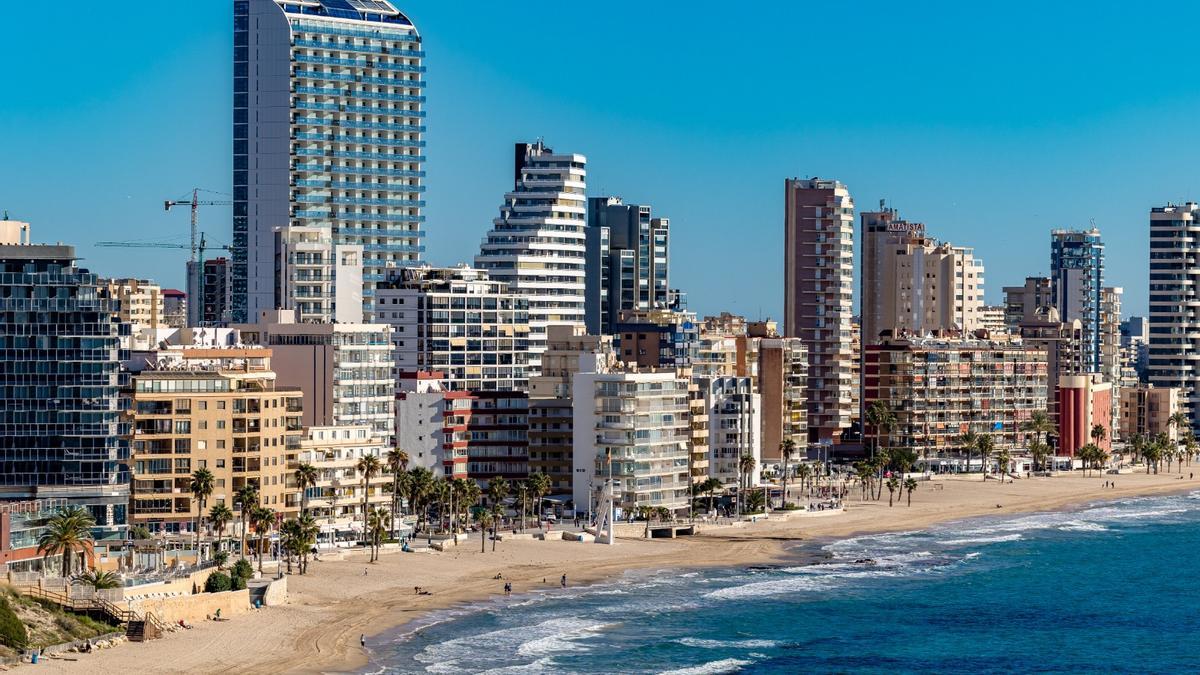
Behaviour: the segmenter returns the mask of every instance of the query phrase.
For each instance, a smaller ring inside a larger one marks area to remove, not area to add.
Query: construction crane
[[[227,245],[208,246],[206,236],[201,232],[198,244],[189,244],[158,242],[114,241],[106,241],[96,242],[95,246],[102,247],[143,248],[154,248],[191,249],[193,253],[193,261],[202,266],[204,261],[204,250],[218,249],[232,252],[232,247]]]
[[[221,200],[198,200],[198,194],[202,191],[217,194],[225,194],[198,188],[192,188],[190,199],[186,195],[177,200],[164,200],[164,209],[169,212],[173,206],[190,206],[190,262],[197,263],[199,254],[201,263],[203,254],[202,249],[198,251],[197,240],[198,206],[231,206],[233,201]]]

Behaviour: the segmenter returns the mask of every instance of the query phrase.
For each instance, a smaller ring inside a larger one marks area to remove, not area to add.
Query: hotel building
[[[419,262],[423,252],[425,89],[422,41],[414,24],[388,0],[234,0],[233,5],[233,198],[232,311],[234,322],[252,321],[262,311],[289,304],[276,301],[275,227],[315,227],[328,231],[335,246],[360,245],[363,320],[372,320],[375,284],[382,280],[386,269]]]
[[[809,441],[837,441],[850,425],[857,383],[853,378],[852,332],[854,244],[853,202],[846,186],[835,180],[809,179],[789,179],[785,181],[785,336],[804,339],[810,359],[807,399],[809,410]]]

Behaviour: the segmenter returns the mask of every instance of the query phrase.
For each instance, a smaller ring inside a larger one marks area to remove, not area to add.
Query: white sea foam
[[[970,537],[958,539],[951,539],[941,540],[939,543],[950,546],[958,546],[978,544],[1007,542],[1008,541],[1017,541],[1023,539],[1023,535],[1018,533],[990,536]]]
[[[559,652],[576,650],[581,647],[574,641],[596,634],[604,628],[606,624],[584,623],[569,619],[558,620],[556,627],[561,629],[556,633],[535,638],[524,642],[517,647],[517,654],[521,656],[542,656]]]
[[[755,639],[737,640],[723,640],[688,638],[682,638],[673,641],[679,644],[692,647],[710,649],[769,649],[777,646],[777,642],[770,640]]]
[[[564,651],[586,649],[576,642],[597,633],[606,626],[586,619],[570,617],[556,617],[532,625],[516,626],[428,645],[413,658],[417,661],[425,664],[428,672],[454,673],[472,670],[465,665],[476,662],[480,654],[491,654],[501,659],[543,657]]]
[[[708,662],[699,666],[665,671],[661,672],[660,675],[718,675],[735,672],[740,668],[754,663],[748,660],[730,658]]]

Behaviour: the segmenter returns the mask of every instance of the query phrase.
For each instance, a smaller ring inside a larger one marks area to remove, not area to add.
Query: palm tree
[[[76,550],[85,551],[94,540],[91,530],[95,525],[95,521],[91,513],[82,507],[72,506],[60,511],[48,519],[45,529],[38,539],[38,552],[45,557],[62,554],[62,576],[69,578],[71,573],[71,558]]]
[[[245,559],[247,531],[251,515],[253,509],[258,506],[259,498],[259,493],[258,486],[254,483],[246,483],[243,487],[239,489],[235,495],[235,500],[240,514],[241,526],[241,549],[240,558]]]
[[[1091,428],[1090,435],[1093,441],[1096,445],[1100,445],[1107,437],[1107,430],[1102,424],[1096,424]]]
[[[201,468],[193,472],[189,484],[189,489],[194,499],[198,501],[199,505],[197,509],[195,539],[197,558],[198,563],[200,559],[200,529],[207,500],[213,493],[215,482],[215,476],[206,468]]]
[[[502,503],[509,493],[509,486],[506,480],[499,476],[496,476],[489,481],[487,490],[488,498],[494,518],[494,528],[497,532],[502,523],[503,506]],[[496,543],[496,539],[494,536],[492,549],[495,550]]]
[[[269,543],[269,534],[276,520],[276,514],[274,510],[267,507],[255,507],[251,512],[251,524],[255,529],[257,540],[258,572],[262,573],[264,550],[265,544]]]
[[[872,445],[873,454],[878,451],[880,445],[879,436],[885,437],[885,446],[890,446],[890,435],[896,422],[895,413],[887,403],[881,400],[875,400],[867,408],[865,414],[866,422],[875,432]]]
[[[1000,483],[1004,483],[1005,478],[1008,474],[1011,460],[1011,456],[1008,449],[1003,449],[998,452],[996,457],[997,465],[997,471],[999,475]]]
[[[209,521],[217,531],[217,548],[219,549],[222,541],[224,529],[233,519],[234,515],[231,509],[223,503],[219,503],[210,508],[209,514]]]
[[[901,489],[899,480],[897,478],[894,477],[887,479],[886,484],[889,494],[889,507],[893,507],[893,499],[897,490]]]
[[[527,503],[530,491],[530,487],[527,480],[521,480],[515,482],[517,498],[519,499],[521,506],[520,531],[524,531],[526,524]]]
[[[748,491],[753,481],[753,473],[756,467],[757,463],[753,456],[748,453],[741,456],[738,463],[738,466],[742,479],[741,485]]]
[[[1029,450],[1035,467],[1044,466],[1044,462],[1049,452],[1049,447],[1043,441],[1035,438],[1029,445]]]
[[[853,467],[862,489],[861,500],[866,501],[868,490],[872,490],[871,483],[874,479],[874,470],[870,463],[866,462],[856,462]]]
[[[406,475],[410,458],[407,452],[399,448],[392,448],[386,455],[385,460],[386,466],[393,478],[392,489],[392,503],[391,514],[400,515],[399,505],[401,488],[400,483],[402,475]],[[394,525],[392,529],[392,536],[395,537]]]
[[[966,472],[970,473],[970,464],[973,451],[977,446],[979,441],[979,436],[973,431],[969,429],[958,436],[958,444],[966,451],[967,457]]]
[[[297,520],[298,524],[298,538],[296,543],[301,552],[300,567],[300,571],[302,575],[306,573],[309,553],[316,544],[320,529],[314,517],[310,514],[304,514]]]
[[[488,510],[480,508],[476,513],[476,518],[481,530],[481,553],[486,552],[487,533],[493,522],[493,516]]]
[[[1167,424],[1169,427],[1173,427],[1178,431],[1191,426],[1191,420],[1186,413],[1180,411],[1176,411],[1167,418]]]
[[[370,561],[374,562],[378,560],[380,547],[382,542],[383,536],[388,533],[390,528],[391,514],[387,509],[381,507],[377,507],[371,510],[367,524],[367,529],[369,533],[369,541],[371,548],[371,554]]]
[[[410,471],[407,482],[409,505],[413,512],[418,515],[418,529],[424,518],[425,514],[423,509],[419,508],[423,503],[433,487],[434,478],[431,471],[423,467],[416,467]]]
[[[1035,434],[1035,439],[1046,446],[1048,451],[1048,435],[1054,431],[1054,425],[1048,414],[1044,411],[1038,410],[1033,413],[1030,419],[1022,425],[1022,429],[1027,432]],[[1035,466],[1035,470],[1039,470],[1037,456],[1034,457]]]
[[[802,495],[807,495],[806,486],[813,475],[813,468],[810,464],[800,463],[795,467],[795,473],[801,484],[801,489]]]
[[[123,584],[122,580],[113,572],[109,571],[103,572],[96,570],[82,573],[74,576],[73,581],[82,583],[92,587],[95,591],[110,589],[121,588]]]
[[[287,574],[292,574],[292,567],[293,557],[298,557],[301,550],[298,543],[300,526],[297,519],[288,519],[282,523],[279,529],[280,533],[280,545],[285,554],[285,558],[287,566]]]
[[[550,478],[544,473],[539,472],[530,476],[529,480],[531,496],[535,504],[535,510],[540,530],[542,526],[542,499],[550,492],[552,487]]]
[[[783,441],[780,445],[780,452],[783,463],[783,492],[781,500],[781,508],[786,508],[787,504],[788,490],[789,467],[790,461],[796,450],[796,444],[792,439],[788,438]]]
[[[903,484],[903,488],[907,493],[907,505],[911,508],[911,501],[912,493],[918,488],[918,483],[916,479],[910,477],[905,480]]]
[[[987,462],[989,457],[994,453],[995,449],[994,438],[989,434],[986,433],[978,435],[976,445],[981,457],[981,468],[983,472],[984,481],[987,477]]]
[[[307,514],[308,510],[309,498],[307,490],[316,486],[319,476],[319,472],[317,468],[311,464],[307,463],[301,463],[296,469],[294,475],[298,489],[301,493],[301,514]]]
[[[1156,475],[1158,471],[1158,462],[1162,455],[1164,446],[1157,437],[1149,441],[1142,449],[1141,453],[1146,463],[1146,473],[1150,475],[1152,466]]]
[[[380,472],[382,465],[377,456],[368,454],[361,457],[356,464],[357,471],[362,475],[363,487],[363,500],[362,505],[364,542],[370,542],[367,535],[368,503],[370,481]]]

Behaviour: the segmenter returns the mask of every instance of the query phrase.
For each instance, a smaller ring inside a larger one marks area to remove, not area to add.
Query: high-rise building
[[[1056,425],[1058,433],[1058,454],[1074,456],[1080,448],[1089,443],[1095,443],[1107,452],[1112,450],[1114,410],[1114,389],[1112,383],[1103,381],[1101,375],[1093,374],[1067,376],[1059,379],[1057,391],[1059,413]],[[1099,438],[1093,437],[1096,427],[1103,429],[1103,436]]]
[[[297,388],[276,387],[268,348],[253,347],[237,349],[186,348],[168,355],[133,378],[133,418],[131,522],[158,532],[193,532],[201,506],[189,490],[192,472],[205,468],[214,475],[214,489],[206,505],[223,504],[236,509],[234,495],[247,484],[258,486],[261,504],[285,515],[299,511],[298,492],[288,484],[300,434],[303,393]]]
[[[0,221],[0,362],[0,501],[58,499],[88,509],[96,520],[96,539],[124,537],[129,496],[127,425],[122,419],[119,390],[127,381],[120,364],[129,354],[120,346],[130,329],[119,321],[119,300],[107,296],[98,276],[76,265],[77,257],[71,245],[29,245],[28,224],[6,220]]]
[[[220,257],[204,261],[201,291],[202,295],[199,302],[193,303],[199,312],[194,322],[189,320],[189,325],[198,326],[212,326],[230,321],[232,317],[231,278],[230,280],[231,268],[229,258]]]
[[[938,333],[949,331],[970,332],[982,327],[984,268],[971,249],[939,242],[927,235],[925,224],[901,220],[896,209],[885,208],[877,212],[861,213],[862,231],[861,319],[863,343],[869,344],[879,341],[881,332],[892,335]]]
[[[1192,420],[1193,428],[1200,427],[1200,410],[1196,383],[1200,373],[1200,320],[1194,308],[1200,304],[1200,265],[1195,264],[1200,252],[1200,244],[1192,234],[1200,224],[1200,204],[1189,202],[1185,204],[1152,208],[1150,215],[1148,381],[1156,387],[1180,389],[1187,414]]]
[[[512,291],[507,283],[490,279],[486,272],[462,266],[451,268],[433,268],[425,266],[394,270],[376,292],[376,322],[393,325],[397,374],[419,371],[437,371],[445,374],[445,388],[454,391],[524,391],[528,389],[528,338],[529,332],[528,299]]]
[[[1054,305],[1066,321],[1077,319],[1082,322],[1084,333],[1084,358],[1091,372],[1101,372],[1101,334],[1102,296],[1104,285],[1104,248],[1099,229],[1093,228],[1087,231],[1058,230],[1052,231],[1051,261],[1051,291]]]
[[[557,154],[540,141],[531,144],[517,143],[515,151],[514,189],[506,194],[504,203],[475,260],[475,266],[486,271],[492,279],[509,283],[513,291],[528,298],[530,327],[529,344],[530,367],[536,369],[546,345],[547,326],[558,323],[583,324],[585,317],[586,203],[586,157],[578,154]]]
[[[623,203],[620,197],[593,197],[588,199],[586,324],[591,334],[609,334],[623,311],[665,309],[670,305],[668,260],[669,244],[669,219],[652,217],[650,206]]]
[[[394,356],[390,326],[377,324],[295,323],[294,313],[279,310],[262,313],[258,323],[235,325],[244,343],[271,347],[279,385],[299,387],[304,393],[304,427],[368,425],[386,445],[393,445],[395,432],[395,401]]]
[[[318,226],[288,226],[275,229],[275,308],[293,311],[300,322],[362,323],[364,318],[362,277],[364,247],[360,244],[337,244],[331,230]]]
[[[233,194],[232,314],[235,322],[253,321],[261,311],[277,308],[274,231],[283,226],[317,227],[329,231],[333,245],[361,245],[362,311],[370,322],[375,284],[383,279],[385,269],[419,262],[423,254],[424,102],[424,54],[417,28],[390,0],[235,0],[233,7]]]
[[[850,425],[854,394],[851,318],[853,313],[853,202],[846,186],[837,181],[814,178],[785,180],[785,336],[802,338],[808,350],[810,362],[807,398],[809,409],[809,441],[837,441]]]
[[[1022,322],[1033,319],[1040,308],[1056,306],[1049,277],[1027,277],[1022,286],[1004,287],[1004,320],[1009,333],[1017,333]]]
[[[1086,374],[1088,370],[1083,355],[1083,330],[1080,320],[1063,321],[1056,308],[1052,306],[1043,306],[1036,311],[1034,315],[1021,323],[1018,332],[1025,345],[1042,350],[1046,353],[1047,369],[1047,411],[1057,430],[1060,417],[1058,389],[1061,379]]]
[[[573,498],[577,512],[591,513],[607,482],[611,479],[617,507],[629,512],[640,506],[664,507],[678,514],[688,507],[692,482],[689,469],[691,427],[689,423],[689,382],[669,369],[639,372],[635,368],[608,373],[580,372],[573,377]]]
[[[531,399],[529,417],[529,474],[545,474],[550,481],[552,495],[570,495],[572,490],[573,422],[572,400],[568,398]]]
[[[645,368],[690,368],[698,352],[699,342],[699,326],[693,313],[669,310],[626,310],[612,327],[618,360]]]
[[[1124,289],[1117,287],[1104,287],[1101,292],[1100,315],[1100,373],[1105,381],[1115,384],[1120,382],[1123,362],[1121,352],[1121,303]]]
[[[372,455],[384,464],[390,446],[385,445],[369,426],[352,425],[348,426],[321,426],[305,428],[296,442],[294,453],[298,462],[311,464],[317,470],[317,479],[314,485],[306,489],[309,513],[314,517],[320,530],[318,541],[322,544],[335,545],[339,542],[359,542],[365,529],[362,512],[364,497],[369,509],[383,508],[391,510],[393,476],[387,471],[381,471],[367,481],[364,495],[364,475],[358,468],[359,459]],[[288,489],[299,494],[293,471],[287,471]]]
[[[1135,379],[1141,382],[1146,382],[1149,357],[1149,323],[1146,317],[1130,317],[1121,322],[1122,371],[1125,379]]]

